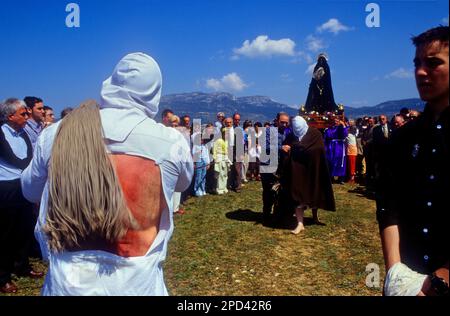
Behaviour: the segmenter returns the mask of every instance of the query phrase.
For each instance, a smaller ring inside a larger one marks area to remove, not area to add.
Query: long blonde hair
[[[101,121],[98,107],[95,101],[89,99],[73,111],[60,123],[53,146],[49,169],[49,191],[48,210],[44,230],[47,235],[50,247],[53,251],[60,252],[66,250],[82,249],[84,245],[100,242],[110,245],[123,237],[129,228],[133,226],[135,222],[133,216],[128,208],[117,176],[107,153],[103,138]]]

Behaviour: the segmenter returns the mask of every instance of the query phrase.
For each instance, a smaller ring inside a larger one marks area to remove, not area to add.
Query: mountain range
[[[299,109],[276,101],[266,96],[257,96],[237,97],[229,93],[222,92],[214,93],[193,92],[191,93],[170,94],[162,97],[159,107],[161,111],[167,108],[173,110],[175,114],[180,115],[189,114],[193,119],[198,118],[205,122],[215,122],[217,112],[224,112],[226,116],[230,116],[236,112],[240,113],[242,121],[246,119],[263,122],[273,120],[278,112],[284,111],[291,115],[296,115]],[[385,114],[389,117],[399,112],[401,108],[405,107],[418,110],[423,110],[424,102],[416,98],[382,102],[376,106],[355,108],[351,107],[345,107],[345,115],[350,118],[355,118],[365,116],[373,116]]]

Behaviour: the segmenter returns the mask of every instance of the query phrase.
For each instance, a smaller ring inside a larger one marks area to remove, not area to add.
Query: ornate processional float
[[[301,105],[298,114],[305,118],[309,125],[317,128],[322,131],[332,125],[334,120],[337,118],[342,121],[344,121],[344,105],[335,103],[331,80],[330,70],[326,54],[323,53],[319,54],[317,63],[314,69],[312,79],[309,88],[308,96],[305,105]]]

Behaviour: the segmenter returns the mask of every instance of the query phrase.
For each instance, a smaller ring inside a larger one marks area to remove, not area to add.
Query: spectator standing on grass
[[[15,293],[18,289],[11,279],[11,274],[14,273],[20,276],[43,277],[42,273],[36,272],[31,268],[28,257],[30,248],[34,239],[33,233],[32,206],[24,197],[20,184],[20,178],[21,174],[31,161],[33,155],[31,142],[24,130],[29,114],[25,104],[22,100],[11,98],[0,104],[0,221],[0,292],[9,293]]]
[[[210,167],[210,158],[209,151],[207,145],[207,140],[202,138],[202,134],[201,131],[193,134],[194,139],[192,149],[193,160],[195,164],[195,170],[194,185],[193,192],[195,196],[200,197],[206,195],[206,179],[207,171]]]
[[[229,133],[229,145],[232,152],[232,164],[230,173],[229,178],[229,188],[237,193],[241,192],[242,184],[243,160],[244,158],[244,135],[242,127],[240,127],[240,123],[241,117],[239,113],[235,113],[233,116],[233,126],[227,130]]]
[[[351,185],[355,183],[356,169],[356,161],[358,153],[356,134],[357,133],[357,129],[355,125],[354,125],[349,128],[349,132],[345,140],[346,145],[347,163],[347,169],[348,181]]]
[[[291,214],[289,199],[289,192],[278,186],[279,190],[273,190],[280,182],[280,173],[282,170],[282,165],[289,151],[287,146],[283,146],[291,133],[290,124],[290,118],[288,114],[284,112],[279,112],[274,120],[274,126],[265,130],[265,158],[260,160],[260,173],[262,186],[263,190],[262,194],[263,206],[263,224],[267,226],[274,224],[286,213]]]
[[[215,173],[215,162],[213,156],[213,150],[217,135],[215,127],[212,123],[208,123],[205,128],[202,139],[205,139],[210,161],[210,166],[206,173],[206,192],[211,194],[215,194],[217,190],[217,181]]]
[[[260,166],[260,159],[262,147],[260,143],[263,139],[262,137],[262,125],[260,122],[256,122],[252,128],[249,128],[249,140],[248,145],[249,161],[249,165],[248,172],[250,180],[261,181],[261,177],[259,172]]]
[[[249,135],[250,131],[249,130],[252,126],[252,122],[249,120],[245,120],[243,124],[243,128],[244,146],[244,155],[242,171],[242,180],[245,184],[246,183],[248,182],[247,175],[249,171]]]
[[[359,118],[356,122],[357,131],[355,135],[356,135],[357,152],[356,163],[356,174],[358,183],[360,184],[362,183],[366,173],[366,164],[364,155],[364,151],[362,141],[362,137],[364,129],[363,128],[363,118]]]
[[[222,128],[221,133],[221,138],[217,139],[214,144],[213,150],[214,166],[217,182],[217,186],[216,193],[220,195],[228,193],[227,185],[228,179],[228,175],[230,168],[231,164],[232,164],[228,156],[228,144],[226,138],[227,128]]]
[[[375,124],[375,120],[369,116],[366,121],[366,127],[362,135],[362,142],[364,155],[366,166],[366,174],[365,179],[366,189],[371,193],[374,189],[374,165],[373,158],[374,154],[373,149],[373,129]]]
[[[179,117],[173,113],[171,114],[170,115],[168,111],[168,115],[170,116],[169,120],[169,124],[183,136],[183,138],[186,142],[190,149],[190,137],[189,133],[185,127],[184,126],[180,126],[181,121]],[[173,207],[174,213],[182,215],[185,214],[185,210],[181,206],[184,201],[183,200],[183,192],[181,192],[175,191],[173,197]]]

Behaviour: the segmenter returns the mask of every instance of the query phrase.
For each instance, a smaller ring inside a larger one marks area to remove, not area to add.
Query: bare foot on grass
[[[305,230],[305,229],[303,224],[298,224],[298,225],[295,230],[291,231],[292,234],[297,235],[301,232]]]

